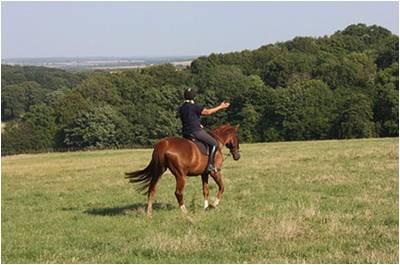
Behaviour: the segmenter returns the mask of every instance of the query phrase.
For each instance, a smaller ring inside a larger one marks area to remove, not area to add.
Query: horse
[[[151,217],[152,213],[152,204],[156,191],[156,186],[160,178],[168,168],[176,178],[176,187],[175,194],[180,208],[185,215],[188,212],[185,206],[183,198],[183,193],[187,176],[196,176],[201,175],[204,200],[204,209],[213,208],[217,207],[221,199],[224,188],[223,177],[221,171],[223,160],[222,149],[225,145],[230,151],[230,153],[235,161],[240,159],[239,142],[237,134],[240,126],[222,125],[210,131],[211,136],[217,140],[218,146],[215,156],[215,166],[218,170],[209,174],[206,170],[208,160],[208,156],[200,152],[196,144],[192,141],[188,139],[177,137],[170,137],[164,138],[155,144],[151,160],[145,169],[127,173],[125,174],[130,183],[139,183],[138,191],[147,191],[147,215]],[[215,200],[210,206],[208,200],[209,193],[208,186],[208,180],[210,174],[218,186],[218,189]]]

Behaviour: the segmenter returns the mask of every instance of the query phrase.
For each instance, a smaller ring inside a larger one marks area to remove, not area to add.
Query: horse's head
[[[221,144],[226,146],[230,151],[234,160],[239,160],[240,158],[239,142],[238,138],[237,133],[239,129],[240,125],[233,126],[229,125],[221,125],[220,127],[216,128],[212,131],[212,133]]]
[[[237,134],[238,131],[240,127],[240,125],[239,124],[233,127],[232,126],[233,130],[229,130],[230,134],[229,132],[225,145],[230,151],[234,160],[238,160],[240,159],[239,140]]]

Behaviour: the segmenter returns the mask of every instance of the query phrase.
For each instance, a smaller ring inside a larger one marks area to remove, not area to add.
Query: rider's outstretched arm
[[[224,101],[225,102],[222,102],[219,106],[212,108],[209,109],[205,108],[202,110],[201,115],[206,115],[204,116],[212,115],[214,113],[218,112],[218,111],[229,107],[230,105],[230,103],[228,103]]]

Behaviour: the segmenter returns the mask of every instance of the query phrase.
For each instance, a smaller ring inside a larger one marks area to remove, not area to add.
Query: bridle
[[[230,150],[228,154],[227,153],[224,159],[224,160],[229,156],[233,156],[234,154],[239,155],[240,155],[240,150],[237,146],[233,146],[231,143],[227,143],[229,144],[226,144],[226,147]]]

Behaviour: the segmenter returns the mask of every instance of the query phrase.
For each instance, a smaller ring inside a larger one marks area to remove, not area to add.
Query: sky
[[[333,34],[351,24],[362,23],[369,25],[375,24],[387,28],[395,34],[399,35],[399,2],[218,2],[7,2],[1,1],[1,58],[43,57],[68,57],[109,56],[122,57],[161,56],[194,56],[254,49],[267,44],[290,40],[297,36],[310,36],[315,37]]]

